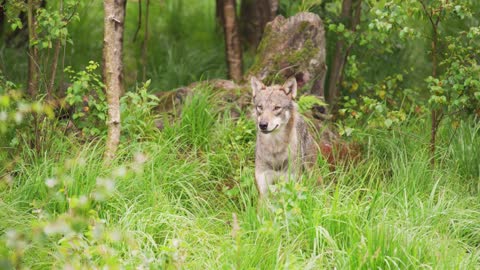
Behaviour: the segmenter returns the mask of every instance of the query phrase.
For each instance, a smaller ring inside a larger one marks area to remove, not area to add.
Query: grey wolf
[[[273,184],[277,181],[283,181],[296,180],[303,170],[312,168],[316,163],[318,148],[313,138],[309,132],[307,125],[298,111],[298,107],[295,101],[297,90],[297,83],[295,78],[290,78],[282,85],[278,85],[266,86],[255,77],[251,77],[251,86],[253,91],[254,115],[257,128],[257,133],[255,153],[255,178],[256,186],[261,198],[268,193],[269,185]]]

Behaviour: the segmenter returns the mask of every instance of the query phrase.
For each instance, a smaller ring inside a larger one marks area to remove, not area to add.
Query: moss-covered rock
[[[325,45],[325,33],[322,20],[316,15],[312,13],[305,12],[286,19],[280,15],[267,25],[254,62],[246,76],[256,76],[262,80],[265,84],[282,83],[291,76],[295,76],[300,87],[318,96],[323,96],[323,86],[326,73],[325,54],[326,54]]]

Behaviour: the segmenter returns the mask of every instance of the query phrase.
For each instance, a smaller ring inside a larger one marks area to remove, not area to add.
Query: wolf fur
[[[299,174],[305,169],[310,169],[316,162],[318,149],[311,134],[309,133],[307,125],[298,111],[298,107],[294,100],[297,92],[297,84],[295,78],[290,78],[282,85],[278,85],[266,86],[256,78],[252,76],[251,83],[253,93],[254,113],[257,129],[255,171],[256,186],[261,197],[268,193],[268,186],[278,181],[288,181],[298,178]]]

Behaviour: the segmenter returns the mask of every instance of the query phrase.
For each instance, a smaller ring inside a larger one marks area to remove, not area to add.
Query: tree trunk
[[[50,81],[48,86],[46,95],[47,101],[52,101],[53,97],[54,85],[55,82],[57,69],[60,53],[62,42],[62,38],[64,38],[60,36],[57,40],[55,45],[51,68],[51,74]],[[63,17],[63,0],[60,0],[60,13]]]
[[[439,42],[439,24],[442,18],[442,13],[445,6],[448,2],[441,4],[435,19],[434,13],[435,14],[433,7],[429,9],[423,1],[419,0],[419,2],[421,5],[424,13],[429,20],[433,31],[432,36],[432,44],[431,42],[432,49],[431,53],[432,61],[432,77],[437,79],[438,58],[439,54],[438,50]],[[435,166],[436,139],[439,125],[444,116],[442,109],[438,109],[432,108],[431,115],[431,136],[430,140],[431,162],[432,170]]]
[[[431,136],[430,141],[431,161],[430,159],[432,168],[436,167],[435,166],[436,141],[436,139],[438,128],[442,119],[441,115],[441,111],[433,108],[431,112]],[[431,43],[432,49],[432,77],[437,79],[437,73],[438,61],[437,57],[438,39],[438,31],[437,29],[438,23],[436,24],[432,24],[433,31],[432,44]]]
[[[243,38],[248,45],[253,48],[257,47],[261,40],[266,24],[274,19],[277,13],[279,4],[278,0],[243,0],[241,6],[241,14],[242,32]]]
[[[148,50],[149,30],[149,12],[150,0],[146,0],[145,22],[145,29],[144,38],[142,44],[142,54],[141,61],[143,70],[142,71],[142,78],[145,83],[147,76],[147,67],[148,63],[147,62]]]
[[[5,11],[4,7],[5,3],[5,0],[1,0],[0,3],[0,37],[3,37],[4,24],[5,20]]]
[[[225,20],[224,9],[224,0],[216,0],[216,11],[215,16],[218,27],[219,26],[223,27],[225,23],[224,20]]]
[[[235,4],[236,0],[224,0],[224,20],[225,18],[224,28],[225,44],[229,78],[237,82],[242,80],[243,73],[242,56],[242,51],[236,18]]]
[[[33,46],[33,42],[37,39],[36,30],[36,20],[35,13],[37,6],[37,1],[33,0],[28,0],[27,9],[27,18],[29,38],[28,55],[28,85],[27,89],[28,93],[32,99],[36,99],[35,98],[38,92],[39,79],[38,62],[38,47]]]
[[[343,66],[345,50],[345,44],[344,40],[340,37],[336,42],[335,51],[330,70],[328,90],[328,99],[329,103],[332,107],[336,104],[339,94],[339,79],[340,79]],[[353,0],[343,0],[342,5],[342,10],[340,19],[343,24],[348,27],[352,19],[352,8]]]
[[[123,92],[123,63],[122,59],[123,51],[123,42],[124,24],[126,9],[126,0],[104,0],[104,46],[103,50],[104,76],[108,106],[108,131],[105,154],[105,160],[107,163],[114,159],[120,140],[120,130],[121,126],[120,115],[120,96]]]
[[[354,14],[351,21],[350,29],[354,34],[356,31],[356,27],[360,24],[361,16],[361,10],[362,0],[358,0],[355,5],[356,5]],[[343,80],[345,72],[345,65],[348,59],[348,57],[352,48],[354,44],[353,42],[346,50],[343,57],[343,61],[341,63],[340,71],[340,75],[337,82],[337,94],[339,94],[338,86]]]
[[[142,22],[142,0],[138,0],[138,21],[136,30],[134,34],[133,41],[134,42],[136,42],[137,37],[139,32],[141,28]]]

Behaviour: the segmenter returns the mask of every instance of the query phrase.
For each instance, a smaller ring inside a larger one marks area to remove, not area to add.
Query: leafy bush
[[[35,133],[35,124],[32,124],[34,114],[37,119],[50,118],[54,117],[54,112],[50,106],[40,101],[32,102],[24,98],[22,89],[12,82],[5,79],[0,72],[0,147],[3,151],[0,151],[0,175],[2,174],[2,170],[7,168],[6,164],[13,157],[10,155],[18,154],[18,150],[23,148],[24,142],[31,142],[35,139],[30,135]]]
[[[98,136],[106,134],[106,127],[107,111],[108,107],[106,101],[105,91],[104,90],[105,86],[102,81],[101,77],[98,73],[99,64],[90,60],[84,71],[74,72],[71,67],[66,67],[65,72],[69,74],[72,82],[71,86],[67,90],[66,102],[72,107],[73,111],[72,117],[76,127],[80,129],[85,136]]]
[[[158,132],[155,121],[158,117],[155,113],[155,107],[158,106],[159,99],[154,95],[148,93],[148,89],[152,81],[148,80],[139,87],[136,87],[135,91],[128,92],[120,99],[121,108],[122,130],[125,135],[135,140],[146,139],[148,136]]]

